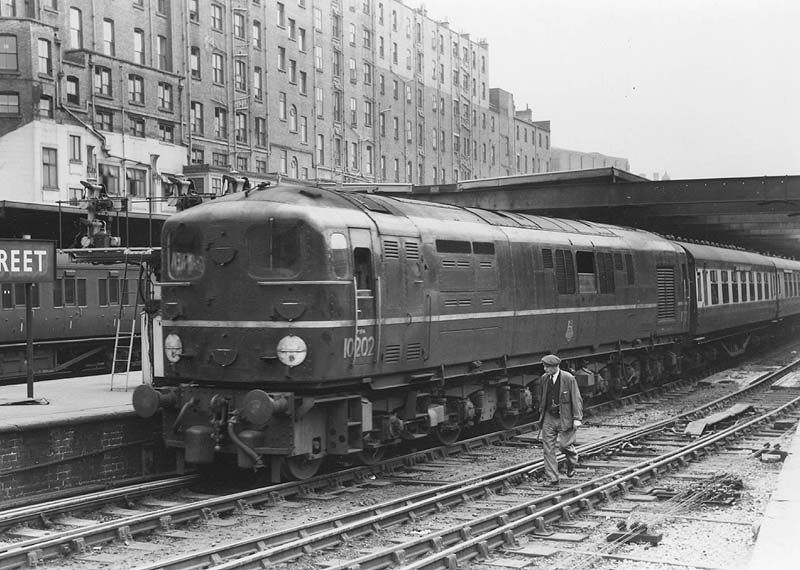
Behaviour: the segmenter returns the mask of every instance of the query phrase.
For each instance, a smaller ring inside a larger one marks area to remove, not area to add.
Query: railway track
[[[440,532],[436,532],[341,564],[328,566],[328,570],[361,570],[399,566],[408,570],[452,569],[469,560],[484,560],[493,550],[518,547],[518,537],[532,533],[548,534],[550,526],[560,521],[569,520],[578,512],[596,509],[650,483],[658,481],[661,476],[711,455],[725,446],[757,431],[776,419],[800,408],[800,396],[795,395],[776,408],[749,420],[667,451],[593,477],[589,480],[510,506],[486,516]],[[261,560],[262,552],[214,566],[218,570],[238,568],[252,568]]]
[[[661,457],[645,459],[630,466],[576,485],[550,492],[530,479],[541,469],[541,461],[537,460],[481,478],[424,491],[370,508],[331,518],[317,524],[256,537],[252,539],[142,567],[136,570],[172,570],[203,567],[222,569],[263,567],[271,564],[288,563],[302,556],[310,563],[325,563],[332,570],[359,568],[384,568],[401,566],[432,552],[443,552],[451,545],[478,544],[477,551],[482,552],[480,542],[492,547],[495,543],[475,539],[489,532],[501,537],[500,544],[512,545],[508,531],[528,532],[534,528],[544,529],[550,520],[564,516],[567,509],[588,508],[595,502],[607,500],[628,487],[630,480],[641,486],[645,473],[656,473],[664,466],[670,466],[717,442],[719,438],[714,434],[709,440],[681,445]],[[499,497],[526,485],[537,497],[479,519],[467,513],[468,523],[385,549],[368,556],[331,566],[330,559],[313,561],[314,554],[327,551],[399,526],[479,502],[497,503]],[[641,442],[644,437],[660,436],[664,431],[698,416],[701,410],[693,410],[683,416],[627,432],[616,437],[583,445],[578,449],[583,456],[593,456],[612,450],[625,453],[633,442]],[[448,554],[443,559],[444,568],[454,568],[463,556],[454,558]],[[723,403],[715,400],[705,410],[715,410]],[[740,392],[749,396],[755,390],[754,386]],[[534,526],[525,526],[532,521]],[[792,405],[800,403],[798,398]]]
[[[157,506],[164,503],[158,496],[179,494],[184,502],[197,504],[193,506],[176,504],[179,521],[183,522],[221,515],[236,509],[222,502],[202,502],[201,494],[186,492],[194,485],[202,480],[197,474],[131,485],[0,511],[0,529],[22,539],[8,544],[0,543],[0,556],[7,550],[32,548],[31,561],[49,557],[47,549],[84,551],[88,548],[121,537],[151,530],[153,524],[148,512],[136,513],[132,510],[138,501],[141,506]],[[390,477],[410,467],[505,443],[530,431],[533,425],[529,422],[510,429],[478,436],[447,446],[431,447],[383,461],[373,466],[338,470],[308,481],[271,486],[268,492],[245,493],[243,499],[253,505],[268,504],[296,496],[303,496],[329,489],[362,482],[376,476]],[[587,408],[587,414],[598,413],[611,408],[623,408],[627,405],[665,394],[681,394],[697,380],[689,378],[621,398],[614,402],[606,402]],[[93,509],[120,520],[108,521],[107,529],[98,527],[96,536],[90,533],[90,520],[70,515],[78,511],[87,511]],[[82,541],[64,546],[62,538],[72,542],[74,534],[71,527],[82,528]],[[172,517],[174,512],[165,512],[163,516]],[[59,527],[68,527],[60,532],[53,530]],[[45,549],[36,548],[44,542]],[[20,529],[20,525],[32,525]]]
[[[184,524],[199,521],[217,523],[231,517],[269,516],[270,508],[292,497],[312,501],[322,493],[339,487],[377,484],[408,473],[418,473],[422,462],[433,462],[432,470],[446,471],[447,466],[459,471],[458,456],[476,453],[490,446],[529,447],[535,444],[527,433],[530,425],[463,441],[448,447],[430,449],[386,461],[372,467],[352,469],[326,475],[304,482],[283,484],[219,497],[205,497],[189,494],[184,496],[191,503],[181,504],[150,501],[155,510],[146,513],[105,508],[107,513],[124,516],[94,524],[74,520],[78,528],[34,537],[0,547],[0,569],[31,566],[69,554],[79,555],[91,552],[94,547],[120,539],[131,544],[136,537],[153,531],[168,535]],[[148,568],[193,568],[207,566],[232,557],[244,559],[267,552],[273,552],[260,559],[269,562],[287,561],[322,547],[330,546],[395,525],[500,494],[521,485],[536,485],[534,478],[542,465],[539,459],[516,464],[466,481],[420,480],[415,482],[433,487],[383,504],[261,536],[257,540],[233,543],[182,559],[159,563]],[[597,441],[586,444],[580,450],[584,457],[627,446],[627,450],[645,435],[682,425],[704,413],[716,411],[734,399],[752,395],[755,390],[767,393],[766,387],[771,380],[797,367],[799,363],[794,363],[773,373],[764,376],[743,390],[709,403],[704,407],[653,425],[612,436],[607,432],[598,435]],[[0,526],[34,520],[37,516],[37,510],[17,510],[0,514]],[[76,497],[68,504],[57,505],[60,513],[67,513],[82,500]],[[112,503],[127,496],[122,492],[107,494]],[[52,518],[54,504],[38,510],[39,518],[45,512]],[[667,390],[667,397],[675,397],[680,388]],[[403,483],[414,483],[414,478],[402,477]]]

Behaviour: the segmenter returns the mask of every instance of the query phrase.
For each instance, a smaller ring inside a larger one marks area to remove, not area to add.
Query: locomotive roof
[[[308,211],[308,218],[318,220],[336,220],[337,225],[350,222],[352,216],[368,216],[380,224],[407,226],[402,220],[406,218],[414,218],[418,223],[425,219],[430,223],[455,222],[472,223],[486,226],[550,232],[554,235],[561,234],[582,235],[588,238],[596,236],[621,239],[648,249],[674,249],[674,243],[662,237],[643,230],[581,220],[572,220],[512,212],[486,210],[391,196],[360,193],[293,183],[282,183],[262,189],[235,193],[226,195],[176,214],[167,221],[169,225],[184,220],[216,218],[221,214],[219,208],[226,204],[227,214],[243,218],[260,216],[259,208],[254,208],[253,202],[268,202],[285,211]],[[393,218],[398,221],[394,224],[390,222]]]
[[[212,216],[221,203],[263,201],[303,208],[338,208],[405,217],[429,218],[434,220],[482,223],[497,226],[524,228],[567,233],[614,236],[616,227],[587,221],[552,218],[512,212],[484,210],[389,196],[382,196],[308,186],[297,184],[283,183],[263,189],[226,195],[176,214],[175,219]],[[251,207],[241,204],[242,212]]]

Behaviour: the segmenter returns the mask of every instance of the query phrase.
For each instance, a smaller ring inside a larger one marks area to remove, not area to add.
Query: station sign
[[[0,239],[0,282],[25,283],[33,283],[54,281],[56,273],[56,254],[54,242],[23,239],[12,240]]]

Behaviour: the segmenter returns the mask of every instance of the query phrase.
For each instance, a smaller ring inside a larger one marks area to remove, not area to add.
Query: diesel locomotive
[[[775,323],[788,321],[800,311],[800,263],[739,250],[671,240],[645,231],[602,224],[428,203],[407,199],[280,183],[274,186],[234,193],[173,215],[162,227],[161,314],[153,332],[154,383],[139,386],[132,397],[135,410],[144,418],[162,412],[164,442],[178,451],[179,461],[199,465],[229,460],[244,468],[265,468],[273,479],[312,477],[326,457],[372,462],[397,443],[427,436],[449,443],[467,427],[491,421],[509,427],[531,406],[541,357],[553,351],[569,363],[586,395],[618,393],[636,385],[659,382],[720,353],[737,354],[767,337]]]

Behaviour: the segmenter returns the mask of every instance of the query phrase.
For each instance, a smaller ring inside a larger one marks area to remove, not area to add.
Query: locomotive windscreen
[[[303,266],[306,257],[310,255],[310,229],[299,221],[272,218],[266,224],[250,227],[246,233],[246,240],[249,256],[249,271],[254,275],[261,278],[285,279],[297,276]]]
[[[167,245],[169,274],[172,279],[181,280],[191,280],[200,278],[203,274],[205,269],[205,262],[202,252],[202,232],[197,228],[188,227],[184,224],[180,224],[168,236]]]

